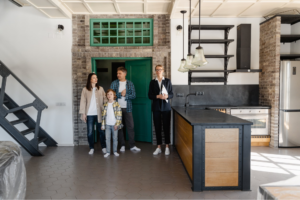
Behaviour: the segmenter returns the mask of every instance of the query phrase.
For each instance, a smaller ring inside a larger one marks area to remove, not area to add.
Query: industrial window
[[[153,46],[153,19],[91,19],[90,22],[91,25],[90,30],[91,31],[90,36],[91,36],[90,41],[90,46]]]

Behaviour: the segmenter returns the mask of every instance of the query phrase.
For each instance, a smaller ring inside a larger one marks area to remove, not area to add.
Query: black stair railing
[[[43,155],[38,150],[39,143],[44,142],[48,146],[56,146],[57,143],[40,127],[40,124],[42,111],[49,107],[32,91],[11,71],[9,69],[1,60],[0,62],[0,76],[2,76],[2,82],[0,94],[0,120],[1,126],[15,138],[30,154],[35,156],[38,155]],[[17,105],[5,92],[6,85],[8,76],[11,76],[29,92],[35,99],[33,102],[22,106]],[[37,111],[37,117],[35,122],[23,110],[24,109],[33,106]],[[14,113],[18,117],[26,118],[13,121],[8,123],[5,117],[10,113]],[[29,129],[21,132],[17,131],[14,127],[9,127],[20,123],[24,123]],[[30,141],[25,138],[25,135],[32,132],[34,133],[34,138]],[[27,144],[27,140],[29,143],[31,144]],[[16,134],[22,135],[20,136]]]

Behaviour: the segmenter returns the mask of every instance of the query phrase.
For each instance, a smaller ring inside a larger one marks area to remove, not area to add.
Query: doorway
[[[111,82],[117,79],[117,67],[124,66],[127,70],[127,74],[126,79],[132,81],[135,87],[136,94],[136,98],[132,102],[133,110],[133,114],[135,134],[135,141],[148,142],[152,142],[152,120],[151,105],[151,101],[148,97],[149,84],[152,78],[152,58],[120,58],[122,59],[114,58],[92,58],[92,71],[96,73],[98,77],[98,84],[103,87],[105,91],[110,88]]]

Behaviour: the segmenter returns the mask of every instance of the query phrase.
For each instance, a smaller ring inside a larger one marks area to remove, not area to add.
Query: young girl
[[[104,108],[102,114],[102,130],[105,130],[106,138],[106,151],[107,151],[104,157],[108,157],[110,154],[110,150],[111,150],[110,146],[111,142],[111,133],[113,133],[113,149],[115,157],[120,155],[117,153],[118,139],[118,130],[122,128],[122,111],[120,106],[118,102],[115,101],[116,97],[116,94],[114,90],[110,89],[108,89],[106,93],[106,96],[108,100],[108,102],[104,104]]]

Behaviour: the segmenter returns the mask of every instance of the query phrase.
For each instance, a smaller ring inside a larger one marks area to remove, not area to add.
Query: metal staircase
[[[23,83],[14,73],[13,74],[1,60],[0,62],[0,76],[2,76],[2,85],[0,91],[0,124],[3,129],[9,134],[29,153],[33,156],[40,156],[44,155],[39,151],[39,144],[43,143],[48,146],[57,146],[57,142],[43,130],[40,126],[41,114],[44,109],[48,108],[46,104]],[[5,92],[5,90],[7,79],[10,75],[16,79],[35,99],[33,102],[22,106],[20,106],[8,96]],[[23,109],[27,108],[33,106],[38,112],[36,121],[33,120]],[[12,113],[19,119],[14,121],[7,121],[6,116],[10,113]],[[15,125],[23,123],[28,129],[23,131],[19,131],[15,126]],[[25,136],[29,134],[34,134],[33,140],[28,140]]]

